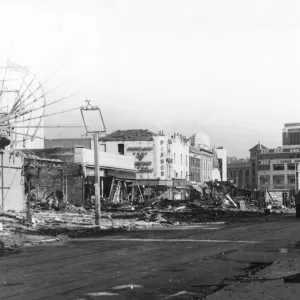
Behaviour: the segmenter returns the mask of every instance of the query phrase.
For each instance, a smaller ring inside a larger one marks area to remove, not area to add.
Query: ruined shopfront
[[[88,206],[92,204],[94,193],[94,151],[90,149],[80,148],[51,148],[49,149],[34,149],[30,151],[39,157],[50,160],[56,160],[61,161],[64,167],[63,180],[65,200],[77,206]],[[132,192],[132,186],[136,179],[136,171],[134,167],[134,162],[132,158],[110,153],[106,153],[100,152],[100,189],[102,198],[111,201],[117,202],[126,200]],[[113,190],[117,184],[116,191]]]

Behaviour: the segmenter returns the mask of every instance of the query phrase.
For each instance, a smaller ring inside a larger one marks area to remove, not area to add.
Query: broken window
[[[120,155],[124,155],[124,144],[118,144],[118,152]]]
[[[290,185],[294,185],[295,183],[295,176],[293,175],[288,175],[287,180],[288,178],[288,184]]]
[[[284,185],[284,175],[274,175],[273,178],[273,185]]]
[[[260,176],[260,185],[270,185],[270,176]]]
[[[295,170],[296,169],[296,165],[294,164],[288,164],[287,167],[288,165],[288,170]]]
[[[270,169],[270,165],[259,165],[258,167],[258,171],[263,171],[261,170],[269,171]]]
[[[283,171],[284,169],[284,164],[274,164],[273,166],[273,170],[276,171]]]

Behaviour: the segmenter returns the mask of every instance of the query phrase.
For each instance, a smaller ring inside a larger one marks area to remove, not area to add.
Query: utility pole
[[[0,150],[1,158],[1,192],[2,198],[1,211],[4,212],[4,173],[3,162],[3,158],[4,150],[2,149]],[[3,231],[3,225],[0,221],[0,232]]]
[[[94,159],[95,181],[94,187],[95,189],[95,225],[99,226],[101,222],[101,213],[100,190],[100,170],[99,147],[99,132],[106,132],[105,125],[102,116],[100,108],[97,106],[92,106],[89,100],[86,100],[87,104],[85,107],[80,108],[87,134],[90,133],[94,134]]]
[[[96,225],[100,225],[101,221],[101,211],[100,192],[100,176],[99,171],[100,167],[99,152],[99,134],[100,133],[96,132],[94,134],[94,155],[95,175],[95,185],[94,183],[95,190],[95,223]]]

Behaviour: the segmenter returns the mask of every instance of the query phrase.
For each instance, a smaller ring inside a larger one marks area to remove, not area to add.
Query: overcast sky
[[[58,85],[64,85],[48,95],[48,102],[76,92],[74,97],[48,110],[52,112],[68,109],[82,105],[87,97],[102,108],[108,132],[118,129],[139,128],[169,132],[178,132],[188,136],[199,131],[204,131],[209,135],[214,146],[224,146],[228,151],[228,155],[243,157],[248,155],[248,150],[260,140],[268,147],[281,146],[281,131],[285,122],[300,122],[299,102],[300,90],[300,1],[253,0],[249,1],[233,0],[90,0],[0,0],[0,25],[1,37],[0,58],[3,64],[8,56],[16,63],[33,67],[42,81],[55,74],[45,85],[47,92]],[[48,118],[48,124],[82,124],[79,112],[56,116],[56,120]],[[50,137],[81,135],[81,130],[56,131],[46,135]]]

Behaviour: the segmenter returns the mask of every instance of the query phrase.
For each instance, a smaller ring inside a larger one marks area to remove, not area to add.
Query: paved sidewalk
[[[297,257],[275,262],[275,263],[242,282],[236,282],[213,294],[212,294],[205,299],[210,300],[225,300],[229,299],[234,300],[274,300],[296,300],[300,299],[300,283],[285,283],[283,278],[290,275],[300,273],[300,257]]]

